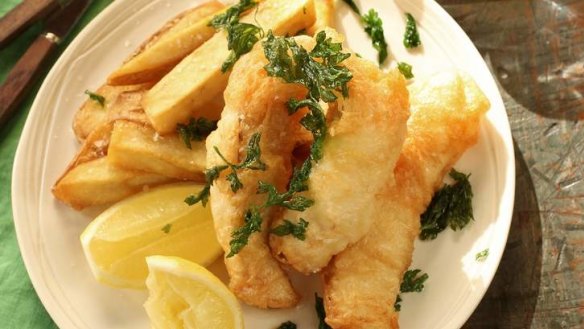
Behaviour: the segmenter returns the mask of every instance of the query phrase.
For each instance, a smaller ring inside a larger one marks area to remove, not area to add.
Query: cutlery
[[[59,44],[69,33],[83,14],[92,0],[74,0],[69,2],[66,6],[50,15],[46,21],[44,33],[38,36],[9,73],[5,81],[0,87],[0,127],[2,127],[13,113],[45,66],[51,56],[57,48]],[[41,0],[43,3],[48,1]]]

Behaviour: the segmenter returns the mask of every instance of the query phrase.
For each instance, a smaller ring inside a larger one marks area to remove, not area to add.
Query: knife
[[[45,18],[60,7],[63,8],[71,0],[24,0],[0,19],[0,49],[2,48],[18,35],[35,22]]]
[[[85,11],[92,0],[74,0],[62,9],[49,17],[45,25],[45,30],[31,45],[9,73],[4,83],[0,87],[0,128],[4,125],[29,90],[32,84],[36,79],[44,67],[44,65],[57,47],[61,40],[65,38]]]

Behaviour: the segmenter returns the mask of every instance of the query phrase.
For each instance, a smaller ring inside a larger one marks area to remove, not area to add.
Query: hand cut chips
[[[109,76],[108,83],[112,85],[126,85],[158,81],[186,56],[196,49],[215,34],[215,29],[208,24],[212,17],[223,9],[224,5],[217,1],[212,1],[203,4],[181,15],[170,22],[158,32],[139,49],[137,54],[126,62]]]
[[[223,63],[229,55],[226,32],[221,31],[184,59],[168,74],[148,92],[143,102],[144,108],[153,126],[159,133],[163,134],[175,131],[177,123],[187,123],[189,116],[200,117],[204,105],[225,89],[229,76],[229,72],[222,73],[221,68]],[[260,3],[257,9],[241,18],[241,22],[248,23],[260,26],[265,31],[272,30],[275,35],[291,35],[314,24],[315,20],[314,0],[272,0]]]
[[[191,180],[204,182],[204,172],[206,164],[206,150],[204,141],[191,141],[191,149],[187,148],[181,138],[175,134],[161,136],[151,127],[123,120],[119,120],[114,123],[108,155],[110,163],[124,169],[143,171],[183,180]]]

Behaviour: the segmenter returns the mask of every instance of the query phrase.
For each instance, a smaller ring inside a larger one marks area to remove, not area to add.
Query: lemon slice
[[[81,240],[84,252],[94,275],[99,282],[116,287],[129,288],[144,288],[148,270],[144,257],[152,255],[178,256],[205,266],[211,264],[222,252],[215,235],[210,207],[204,208],[200,204],[189,206],[183,202],[186,196],[199,192],[202,186],[193,184],[174,184],[164,186],[141,193],[117,203],[98,216],[82,233]]]
[[[152,328],[159,329],[166,329],[183,328],[187,329],[204,328],[239,329],[244,327],[241,308],[236,298],[232,293],[221,281],[205,268],[192,262],[177,257],[159,256],[149,256],[147,260],[149,274],[146,282],[149,292],[149,297],[144,305],[150,319]]]

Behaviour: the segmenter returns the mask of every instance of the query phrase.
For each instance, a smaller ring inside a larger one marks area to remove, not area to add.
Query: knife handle
[[[51,34],[43,34],[37,38],[20,59],[9,73],[3,85],[0,85],[0,127],[4,125],[32,86],[42,69],[44,64],[52,52],[57,46],[58,38]]]
[[[32,24],[32,23],[45,17],[60,6],[58,0],[25,0],[22,2],[0,19],[0,48],[2,48],[21,32]]]

